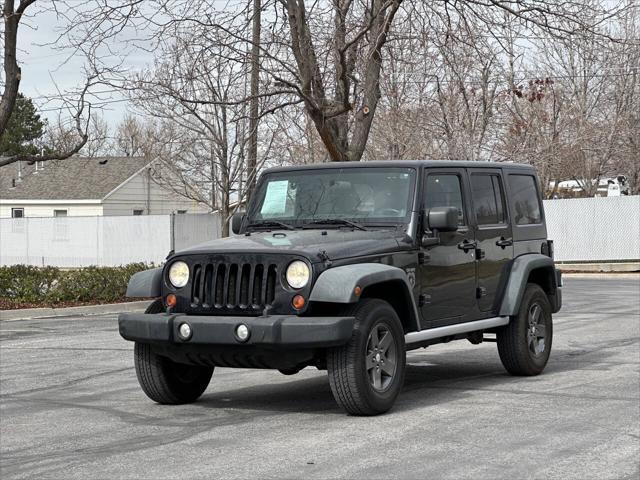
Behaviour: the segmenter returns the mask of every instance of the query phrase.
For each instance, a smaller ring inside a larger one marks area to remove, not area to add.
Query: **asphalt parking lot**
[[[493,342],[475,346],[463,340],[410,353],[405,387],[395,408],[388,415],[372,418],[348,417],[333,402],[325,372],[308,369],[291,378],[272,371],[218,369],[201,401],[190,406],[158,406],[147,399],[138,386],[132,362],[132,345],[118,337],[116,316],[0,322],[0,478],[14,478],[332,478],[519,478],[637,479],[640,475],[640,277],[613,276],[589,278],[565,278],[564,308],[554,319],[555,338],[551,358],[544,375],[532,378],[512,378],[503,371]]]

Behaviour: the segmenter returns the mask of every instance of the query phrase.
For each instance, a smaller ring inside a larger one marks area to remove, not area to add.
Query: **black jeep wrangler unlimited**
[[[193,402],[206,390],[215,367],[272,368],[289,376],[310,365],[327,370],[334,398],[349,414],[374,415],[390,410],[403,384],[407,351],[462,338],[474,344],[495,340],[505,369],[513,375],[536,375],[543,371],[549,357],[552,341],[552,315],[561,308],[561,276],[554,266],[552,242],[548,240],[539,187],[533,168],[516,164],[437,161],[398,161],[318,165],[268,169],[261,177],[246,213],[232,217],[233,236],[170,254],[164,267],[135,274],[128,285],[128,296],[158,298],[144,314],[120,314],[119,334],[135,343],[135,366],[140,386],[152,400],[166,405]]]

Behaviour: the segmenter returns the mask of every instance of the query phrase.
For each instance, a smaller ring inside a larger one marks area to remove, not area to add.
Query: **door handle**
[[[466,239],[457,245],[458,248],[462,250],[466,253],[470,250],[478,248],[477,247],[477,242],[475,241],[470,241]]]
[[[496,245],[503,248],[503,249],[509,246],[513,245],[513,241],[511,238],[507,239],[505,237],[501,237],[500,239],[496,241]]]

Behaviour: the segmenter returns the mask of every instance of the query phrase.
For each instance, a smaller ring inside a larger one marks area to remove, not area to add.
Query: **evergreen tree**
[[[0,156],[7,156],[31,154],[38,154],[38,148],[34,143],[43,136],[45,123],[37,112],[36,108],[31,99],[21,94],[18,94],[15,105],[5,131],[0,138]]]

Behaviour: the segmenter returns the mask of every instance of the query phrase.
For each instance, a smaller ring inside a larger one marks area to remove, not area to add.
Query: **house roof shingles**
[[[19,166],[22,170],[22,180],[18,181],[19,163],[14,163],[0,168],[0,200],[72,200],[101,199],[150,162],[143,157],[105,157],[97,158],[73,157],[64,160],[43,162],[43,167],[36,170],[35,165],[28,165],[24,162]],[[98,162],[107,160],[104,166]],[[12,182],[15,178],[15,187],[12,187]]]

